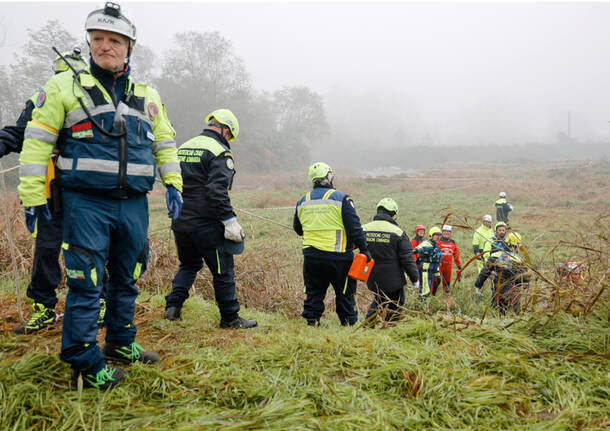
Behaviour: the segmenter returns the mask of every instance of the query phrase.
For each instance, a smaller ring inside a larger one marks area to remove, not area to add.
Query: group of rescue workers
[[[245,235],[237,219],[228,195],[236,171],[230,144],[239,134],[239,121],[229,109],[217,109],[207,115],[203,132],[176,148],[175,133],[156,90],[132,81],[129,61],[136,41],[136,28],[121,12],[120,5],[110,2],[89,14],[85,24],[90,61],[83,60],[78,49],[58,55],[54,75],[27,103],[16,124],[0,130],[0,157],[10,152],[21,152],[19,195],[25,210],[26,226],[37,240],[28,295],[34,302],[34,311],[27,323],[14,331],[19,334],[30,334],[56,321],[57,288],[61,277],[59,254],[63,248],[68,290],[64,312],[60,358],[71,365],[73,381],[82,376],[84,386],[105,389],[123,380],[125,372],[106,363],[157,363],[160,359],[158,353],[147,351],[135,342],[134,310],[138,290],[135,285],[146,269],[148,258],[148,193],[153,187],[157,171],[166,190],[166,200],[180,263],[165,304],[165,319],[178,320],[197,274],[205,262],[211,272],[221,328],[256,328],[257,322],[239,317],[240,305],[235,292],[234,255],[243,252]],[[385,319],[398,319],[405,297],[406,274],[422,299],[435,294],[440,281],[448,293],[454,259],[459,273],[462,268],[450,226],[432,227],[424,240],[424,226],[416,226],[413,242],[397,224],[398,205],[391,197],[380,200],[374,220],[362,226],[351,197],[335,188],[333,171],[327,164],[319,162],[309,167],[308,176],[314,188],[298,201],[293,220],[294,231],[303,237],[303,274],[306,296],[302,315],[312,327],[320,324],[327,288],[332,284],[336,295],[336,310],[342,325],[357,324],[355,305],[356,281],[348,276],[354,246],[376,264],[366,285],[375,293],[365,321],[372,324],[381,308],[387,309]],[[512,287],[527,281],[524,275],[515,282],[516,250],[522,238],[513,231],[506,236],[508,211],[513,209],[502,194],[496,204],[498,221],[492,236],[490,216],[485,216],[472,241],[480,266],[475,286],[479,292],[485,280],[495,272],[492,305],[503,312],[516,302]],[[105,344],[100,350],[96,341],[98,327],[106,327]]]

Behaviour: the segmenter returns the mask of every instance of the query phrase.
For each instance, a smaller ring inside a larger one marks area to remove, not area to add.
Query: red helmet
[[[416,225],[414,229],[415,233],[417,233],[417,231],[421,229],[421,230],[425,230],[425,227],[422,225]]]

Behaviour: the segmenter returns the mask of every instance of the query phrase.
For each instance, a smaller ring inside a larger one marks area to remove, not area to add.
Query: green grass
[[[533,339],[528,331],[534,323],[524,320],[503,331],[506,321],[492,318],[484,326],[474,326],[458,331],[435,315],[428,319],[411,318],[392,328],[370,330],[340,327],[332,314],[319,329],[307,327],[301,320],[287,319],[278,314],[246,311],[245,315],[259,319],[260,327],[250,331],[224,331],[217,328],[218,314],[215,305],[196,297],[188,300],[181,323],[161,320],[162,297],[143,294],[140,301],[152,315],[139,308],[140,343],[158,350],[163,357],[159,366],[131,366],[126,382],[109,391],[79,390],[68,383],[69,369],[57,357],[58,332],[28,337],[3,334],[0,339],[0,425],[1,429],[169,429],[389,429],[601,429],[607,424],[610,390],[608,375],[609,339],[604,315],[606,308],[585,322],[564,314]]]
[[[183,311],[184,321],[170,322],[162,319],[164,301],[177,265],[162,192],[151,194],[151,265],[141,282],[136,314],[139,344],[159,352],[163,360],[156,366],[132,365],[125,382],[108,391],[80,390],[69,382],[70,368],[58,359],[62,325],[32,336],[15,336],[9,331],[18,325],[11,263],[6,252],[0,254],[0,430],[195,430],[392,430],[396,429],[541,430],[608,429],[610,425],[610,301],[603,294],[593,309],[574,316],[564,311],[566,303],[553,307],[547,283],[537,278],[529,291],[542,295],[538,304],[523,315],[502,318],[489,309],[489,288],[483,297],[473,295],[474,267],[468,268],[453,293],[454,305],[443,296],[431,299],[426,310],[413,292],[407,292],[406,319],[391,327],[380,325],[375,329],[341,327],[332,309],[333,295],[327,296],[327,309],[320,328],[307,327],[299,315],[302,308],[301,241],[295,234],[275,224],[238,212],[238,217],[248,235],[245,253],[236,258],[237,287],[244,317],[257,319],[260,327],[243,332],[218,329],[219,315],[213,300],[210,272],[202,271]],[[473,182],[471,169],[452,171],[453,181],[439,183],[434,172],[422,179],[342,179],[338,174],[337,187],[353,195],[362,222],[370,220],[377,202],[386,195],[395,198],[400,206],[399,222],[410,235],[414,224],[440,224],[450,212],[448,222],[460,226],[453,233],[465,263],[471,256],[472,231],[483,214],[492,212],[493,199],[501,187],[517,207],[510,222],[523,236],[538,270],[554,283],[554,263],[563,259],[586,261],[588,278],[576,287],[594,293],[607,284],[607,237],[601,216],[610,194],[605,173],[562,171],[558,173],[540,168],[532,172],[508,166],[502,185],[487,171]],[[261,207],[292,207],[307,188],[291,179],[290,187],[263,179],[266,190],[247,190],[258,184],[246,176],[232,194],[234,206],[290,226],[293,210],[266,210]],[[17,221],[12,223],[18,247],[22,297],[27,283],[31,241]],[[567,176],[593,188],[584,201],[578,197],[582,190],[575,187],[562,188]],[[360,283],[357,304],[362,314],[371,299],[367,289]],[[61,288],[58,310],[62,311],[66,290]],[[601,254],[579,248],[575,244],[605,251]],[[17,207],[13,220],[21,220],[22,212]],[[567,208],[562,202],[582,202]]]

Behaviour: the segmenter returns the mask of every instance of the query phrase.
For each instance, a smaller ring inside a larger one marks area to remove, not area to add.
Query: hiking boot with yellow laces
[[[136,362],[141,362],[145,364],[153,364],[159,362],[160,356],[155,352],[146,351],[140,346],[137,343],[133,342],[129,345],[122,346],[107,341],[102,350],[106,360],[112,362],[116,362],[126,364],[132,364]]]
[[[48,308],[43,305],[38,303],[34,303],[33,306],[34,311],[29,319],[26,324],[14,330],[14,334],[29,334],[40,330],[55,322],[57,317],[53,308]]]
[[[83,388],[89,388],[106,389],[115,385],[119,382],[124,379],[125,371],[119,368],[114,368],[104,365],[104,367],[96,373],[89,373],[85,370],[78,371],[74,370],[72,372],[72,381],[76,384],[79,374],[81,374],[83,379]]]

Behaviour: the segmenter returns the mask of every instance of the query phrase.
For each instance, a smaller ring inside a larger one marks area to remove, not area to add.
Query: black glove
[[[0,142],[0,158],[2,157],[10,152],[4,144]]]
[[[359,250],[361,251],[359,252],[367,257],[367,263],[373,259],[373,258],[368,248],[367,248]]]
[[[457,265],[458,272],[459,271],[462,269],[461,265]]]

